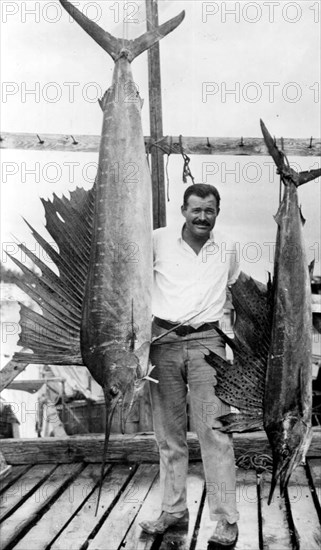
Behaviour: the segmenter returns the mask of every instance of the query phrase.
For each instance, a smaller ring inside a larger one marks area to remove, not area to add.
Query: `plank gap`
[[[319,520],[319,521],[321,525],[321,506],[319,498],[320,486],[319,488],[316,484],[317,480],[313,475],[313,458],[311,461],[307,460],[306,468],[307,480],[308,478],[309,485],[313,500]],[[321,471],[321,467],[319,463],[318,466]]]
[[[81,545],[80,550],[86,550],[91,542],[96,536],[99,531],[106,520],[106,519],[125,491],[135,474],[137,470],[139,465],[135,464],[132,469],[126,480],[106,510],[102,515],[100,519],[97,524],[88,536],[86,541]]]
[[[288,489],[285,490],[284,499],[286,511],[286,517],[288,522],[291,542],[293,550],[300,550],[299,537],[297,530],[295,526],[293,518],[291,509],[291,505],[288,493]]]
[[[95,483],[96,487],[90,499],[85,502],[71,521],[61,534],[50,547],[55,550],[79,550],[86,542],[88,545],[88,538],[90,534],[105,513],[110,507],[121,488],[125,484],[132,472],[132,468],[127,465],[118,464],[112,467],[104,479],[100,502],[97,516],[95,514],[98,492],[98,484]],[[99,481],[99,475],[96,480]],[[37,550],[43,550],[42,548]]]
[[[264,550],[263,533],[263,526],[262,505],[262,497],[261,488],[262,478],[261,474],[257,473],[256,472],[257,482],[257,503],[258,525],[259,547],[260,550]]]
[[[268,500],[270,491],[272,476],[270,472],[266,471],[261,474],[260,492],[261,496],[262,524],[263,546],[263,550],[289,550],[293,548],[292,541],[290,535],[289,526],[284,498],[280,496],[279,492],[275,491],[271,502],[268,506]]]
[[[20,499],[10,507],[6,512],[4,511],[0,518],[0,523],[4,522],[7,518],[16,512],[19,507],[23,504],[35,493],[36,493],[39,488],[43,483],[47,481],[47,480],[58,467],[57,464],[51,468],[40,478],[36,484],[27,491],[25,495],[21,495]],[[33,466],[35,467],[28,470],[31,470],[37,468],[37,466]],[[23,476],[20,475],[21,481],[23,481]],[[15,482],[20,480],[18,478]],[[9,489],[10,491],[10,486]]]
[[[195,525],[194,531],[192,536],[190,550],[195,550],[196,545],[200,527],[201,520],[203,512],[204,507],[206,502],[206,483],[204,483],[204,486],[201,498],[198,512],[196,520]]]
[[[67,479],[65,481],[57,491],[57,492],[53,494],[52,498],[47,501],[45,505],[41,508],[31,520],[30,523],[25,526],[22,531],[18,533],[16,538],[8,545],[8,550],[17,545],[25,536],[39,521],[41,519],[54,503],[81,472],[85,468],[75,470],[73,474]]]
[[[51,547],[54,543],[60,536],[61,534],[68,526],[86,503],[91,498],[93,494],[96,490],[100,483],[100,479],[98,479],[91,489],[86,497],[81,501],[79,505],[74,511],[66,522],[52,539],[48,545],[46,546],[46,550],[50,550]],[[111,464],[106,466],[103,480],[110,472],[112,468]],[[85,468],[79,473],[82,474],[89,466],[87,463]]]
[[[43,504],[39,502],[39,505],[35,499],[35,504],[31,501],[34,492],[28,497],[31,502],[25,501],[24,504],[25,509],[22,513],[23,508],[21,508],[20,513],[23,519],[19,522],[19,512],[15,511],[18,513],[15,531],[13,533],[13,527],[7,524],[7,532],[4,533],[5,544],[2,548],[2,550],[11,550],[28,532],[41,518],[49,508],[57,495],[59,496],[72,479],[73,480],[82,468],[81,465],[75,465],[71,468],[72,473],[68,474],[64,474],[65,480],[60,482],[61,473],[63,468],[60,464],[38,485],[39,490],[43,483],[49,481],[48,490],[47,488]],[[50,488],[50,477],[53,484],[52,488]],[[55,485],[58,485],[57,489]]]
[[[13,470],[9,473],[9,475],[0,482],[0,495],[12,486],[12,484],[19,480],[19,478],[23,476],[32,466],[31,463],[30,465],[16,466],[12,466]]]

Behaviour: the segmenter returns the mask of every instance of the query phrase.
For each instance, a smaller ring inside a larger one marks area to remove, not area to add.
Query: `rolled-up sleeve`
[[[228,286],[229,286],[233,285],[236,281],[240,273],[240,255],[239,250],[235,242],[233,242],[231,248],[233,252],[230,255],[230,263],[228,275]]]

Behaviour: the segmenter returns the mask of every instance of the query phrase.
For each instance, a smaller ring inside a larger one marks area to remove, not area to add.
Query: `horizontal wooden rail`
[[[249,137],[193,137],[165,136],[154,142],[148,135],[145,139],[146,152],[150,153],[153,147],[157,147],[163,154],[180,154],[182,151],[187,154],[210,155],[269,156],[263,138]],[[81,135],[51,134],[9,133],[5,132],[1,134],[0,149],[18,149],[44,151],[95,152],[99,151],[100,135]],[[313,157],[321,155],[321,143],[320,138],[313,139],[308,138],[281,138],[276,140],[277,145],[289,156],[298,156]]]
[[[101,462],[104,443],[104,434],[92,434],[83,436],[79,435],[65,438],[10,439],[2,439],[1,444],[1,450],[8,464],[72,463],[81,461],[90,462]],[[158,462],[159,458],[157,446],[153,432],[126,435],[112,434],[109,442],[107,460],[111,462]],[[265,432],[261,431],[253,433],[235,434],[233,438],[236,458],[247,454],[256,455],[271,455],[271,450]],[[313,438],[308,453],[308,457],[321,457],[321,428],[317,427],[313,429]],[[196,434],[188,432],[188,444],[190,460],[201,460],[199,444]]]

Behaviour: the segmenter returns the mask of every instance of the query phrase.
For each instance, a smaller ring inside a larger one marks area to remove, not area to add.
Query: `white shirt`
[[[173,323],[179,323],[183,322],[196,328],[205,323],[220,320],[223,315],[223,308],[226,298],[226,287],[234,283],[239,275],[240,270],[236,244],[214,228],[198,256],[182,237],[182,229],[178,233],[170,227],[155,229],[153,235],[154,259],[153,315]],[[196,318],[190,319],[197,314]]]

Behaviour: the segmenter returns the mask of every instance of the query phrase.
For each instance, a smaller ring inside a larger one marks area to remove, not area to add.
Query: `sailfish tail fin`
[[[271,155],[278,169],[278,173],[285,178],[290,178],[293,183],[298,187],[299,186],[315,179],[321,176],[321,168],[316,169],[312,169],[308,171],[296,172],[294,169],[290,168],[289,162],[285,154],[277,147],[275,139],[273,139],[262,120],[260,120],[260,124],[266,146],[270,155]]]
[[[149,49],[156,43],[164,37],[171,32],[176,29],[183,20],[185,16],[185,11],[182,11],[181,13],[169,20],[163,24],[157,27],[153,30],[149,31],[132,41],[127,41],[133,43],[129,47],[133,55],[133,59],[138,56],[145,51]]]
[[[185,16],[184,10],[178,15],[163,24],[133,40],[118,39],[113,36],[91,20],[67,0],[59,0],[62,5],[71,16],[115,61],[121,56],[122,51],[126,52],[126,56],[130,62],[146,50],[152,47],[153,45],[172,31],[181,23]]]

